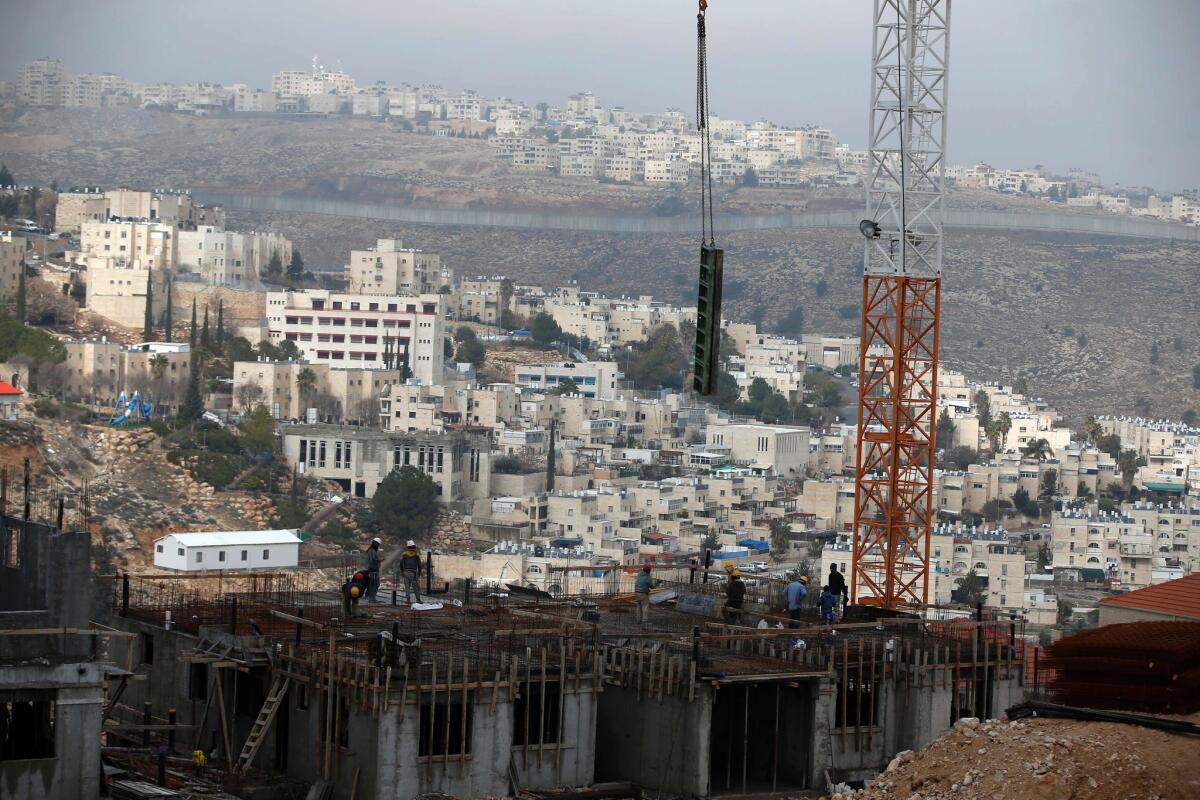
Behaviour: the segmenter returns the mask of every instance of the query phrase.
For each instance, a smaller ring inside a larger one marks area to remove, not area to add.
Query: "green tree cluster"
[[[551,344],[561,339],[563,335],[561,328],[549,313],[541,312],[531,320],[530,333],[534,341],[544,344]]]
[[[277,448],[276,431],[276,422],[265,405],[259,403],[248,415],[244,416],[239,426],[239,437],[241,444],[247,452],[253,455],[275,452]]]
[[[412,466],[404,466],[389,473],[379,485],[371,501],[371,505],[385,532],[399,542],[411,539],[423,538],[435,521],[440,510],[439,488],[430,476]]]
[[[682,389],[685,377],[689,369],[689,355],[681,338],[679,330],[672,324],[666,323],[657,326],[651,330],[646,340],[633,346],[630,350],[625,376],[636,388],[651,391],[667,388],[678,390]]]

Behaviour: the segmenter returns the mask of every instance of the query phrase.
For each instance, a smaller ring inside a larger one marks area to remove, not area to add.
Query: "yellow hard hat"
[[[808,584],[809,583],[809,579],[807,576],[803,575],[799,577],[799,581],[804,584]]]
[[[362,593],[361,589],[358,585],[354,585],[350,587],[350,593],[351,597],[356,599],[360,597]]]
[[[724,568],[727,570],[733,570],[735,566],[733,561],[724,561]]]
[[[734,569],[731,574],[735,577],[741,577],[742,572],[738,571],[740,570]]]

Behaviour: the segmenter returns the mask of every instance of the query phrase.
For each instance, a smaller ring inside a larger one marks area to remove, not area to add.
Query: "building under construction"
[[[719,588],[684,567],[663,575],[647,624],[638,625],[632,596],[622,594],[551,597],[536,592],[489,595],[443,592],[425,610],[395,604],[387,590],[348,616],[338,593],[301,590],[287,578],[247,578],[250,591],[212,592],[200,580],[138,579],[115,582],[113,627],[131,634],[121,667],[135,676],[122,681],[114,720],[138,716],[154,734],[137,733],[117,749],[122,755],[170,739],[176,755],[202,750],[209,756],[203,775],[230,790],[289,777],[294,783],[327,784],[333,798],[409,798],[435,792],[458,797],[553,795],[589,789],[593,796],[636,796],[640,792],[706,797],[824,789],[831,782],[865,779],[883,769],[898,750],[922,748],[963,716],[992,716],[1021,698],[1024,672],[1019,621],[931,621],[893,616],[824,628],[807,619],[796,629],[780,628],[765,608],[747,607],[737,625],[719,618]]]

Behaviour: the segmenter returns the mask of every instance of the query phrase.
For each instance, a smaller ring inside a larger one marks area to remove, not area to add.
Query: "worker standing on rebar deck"
[[[839,614],[844,613],[844,607],[848,600],[848,591],[846,582],[844,576],[838,569],[836,563],[831,563],[828,578],[828,587],[835,598],[837,609]]]
[[[784,590],[784,596],[790,621],[789,627],[795,628],[801,617],[802,605],[808,593],[808,576],[801,575],[789,583]]]
[[[412,603],[414,596],[417,603],[421,601],[419,590],[419,579],[422,567],[421,556],[414,541],[410,539],[406,543],[406,549],[402,552],[398,566],[399,572],[405,586],[406,602]]]
[[[733,569],[726,585],[726,597],[725,612],[726,620],[733,624],[740,624],[746,591],[746,587],[739,570]]]
[[[365,554],[365,562],[364,566],[369,579],[368,598],[371,603],[375,603],[380,583],[380,577],[381,555],[380,550],[382,542],[380,538],[376,537],[372,541]]]
[[[635,595],[637,603],[637,620],[640,625],[648,623],[650,600],[650,592],[655,582],[651,576],[651,566],[647,564],[642,567],[635,581]]]

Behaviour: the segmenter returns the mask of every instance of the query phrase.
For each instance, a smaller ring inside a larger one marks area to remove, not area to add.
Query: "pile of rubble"
[[[897,755],[883,774],[865,790],[834,792],[831,800],[1024,800],[1028,798],[1109,798],[1157,800],[1200,796],[1200,759],[1196,759],[1197,743],[1194,738],[1130,725],[1040,718],[1018,721],[986,721],[965,717],[946,734],[920,752],[905,751]]]

